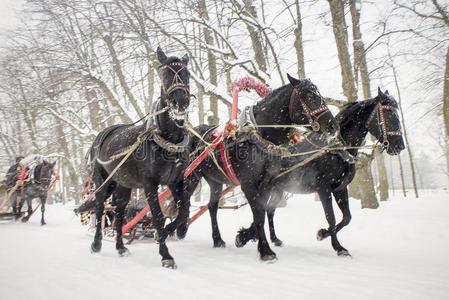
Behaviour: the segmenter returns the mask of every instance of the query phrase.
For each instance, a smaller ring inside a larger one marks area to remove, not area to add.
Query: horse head
[[[173,56],[168,57],[159,46],[157,49],[157,55],[158,59],[161,64],[159,67],[159,75],[161,79],[161,83],[162,93],[161,102],[164,107],[168,107],[168,112],[171,119],[183,122],[187,113],[187,109],[190,103],[190,84],[189,86],[190,73],[187,67],[189,60],[187,53],[181,58]]]
[[[54,176],[54,168],[56,164],[56,161],[52,162],[48,162],[47,160],[43,160],[41,164],[37,166],[35,171],[36,176],[35,180],[44,183],[49,183],[52,179],[53,174]]]
[[[289,106],[290,118],[293,123],[300,124],[309,123],[314,131],[321,132],[330,135],[335,135],[340,130],[337,122],[332,114],[329,110],[324,100],[315,84],[314,85],[310,79],[297,79],[287,74],[288,79],[293,88],[293,90]]]
[[[395,155],[399,154],[405,148],[400,125],[400,119],[398,113],[398,104],[394,98],[388,93],[387,89],[384,94],[378,87],[378,95],[374,98],[375,106],[366,124],[369,132],[376,137],[378,141],[382,144],[383,149],[387,151],[388,154]]]

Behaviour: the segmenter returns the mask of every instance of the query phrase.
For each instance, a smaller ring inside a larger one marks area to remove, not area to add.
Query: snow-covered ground
[[[250,209],[246,206],[236,211],[226,210],[218,212],[223,239],[229,244],[226,249],[212,249],[209,217],[205,215],[192,225],[187,238],[182,241],[169,241],[168,246],[178,265],[178,270],[162,269],[156,243],[148,241],[138,241],[129,246],[131,257],[118,257],[113,242],[104,242],[101,254],[91,254],[88,249],[92,238],[73,215],[71,206],[54,205],[47,208],[47,226],[40,227],[38,213],[26,224],[0,224],[0,300],[25,299],[210,299],[436,299],[449,299],[449,193],[423,193],[422,199],[400,198],[397,193],[392,201],[381,203],[379,210],[361,210],[358,201],[351,201],[353,216],[352,223],[339,233],[340,241],[352,254],[353,258],[337,257],[328,240],[318,242],[315,238],[317,230],[327,226],[320,203],[313,200],[313,195],[297,196],[289,201],[287,208],[279,209],[276,216],[278,235],[284,242],[284,247],[275,249],[279,259],[275,264],[262,263],[258,259],[255,243],[251,243],[243,249],[237,249],[232,243],[239,227],[250,223]]]

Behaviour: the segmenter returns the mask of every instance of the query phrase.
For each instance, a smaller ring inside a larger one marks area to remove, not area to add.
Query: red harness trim
[[[224,169],[226,173],[227,176],[234,185],[240,185],[240,182],[237,176],[230,160],[229,159],[227,151],[225,148],[224,141],[220,142],[222,143],[219,143],[218,147],[220,151],[220,156],[223,163]]]
[[[220,152],[221,161],[222,161],[224,168],[224,170],[227,176],[232,183],[233,184],[237,186],[241,184],[236,174],[231,161],[230,160],[228,155],[228,151],[225,148],[225,146],[224,139],[221,139],[217,146]],[[217,128],[213,130],[211,134],[213,138],[218,138],[219,136],[223,136],[225,130],[219,127],[217,127]]]
[[[22,167],[22,168],[19,174],[18,179],[18,180],[23,181],[25,181],[29,176],[30,171],[28,167]]]

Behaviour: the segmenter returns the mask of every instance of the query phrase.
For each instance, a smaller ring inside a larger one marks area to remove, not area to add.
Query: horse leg
[[[284,244],[283,243],[276,235],[274,224],[274,220],[275,208],[272,208],[267,210],[267,215],[269,226],[270,237],[272,244],[273,242],[275,246],[280,247]]]
[[[23,196],[22,196],[20,200],[18,209],[19,213],[19,218],[22,213],[22,207],[26,200],[27,204],[27,215],[23,217],[21,221],[25,223],[26,222],[30,219],[31,213],[33,210],[34,209],[30,209],[31,205],[32,199],[25,196],[25,195]]]
[[[153,219],[153,223],[156,228],[158,236],[159,249],[159,253],[162,257],[162,267],[173,268],[173,269],[177,267],[173,258],[169,253],[168,249],[165,242],[168,235],[167,231],[164,227],[164,217],[161,210],[158,199],[158,188],[159,182],[150,178],[145,178],[145,185],[144,189],[147,196],[147,200],[151,210]]]
[[[115,205],[116,203],[115,215],[116,237],[116,249],[120,256],[125,256],[129,254],[128,249],[124,246],[122,234],[122,230],[125,212],[126,207],[129,201],[131,193],[131,189],[121,186],[117,186],[114,193],[115,197]]]
[[[271,197],[269,201],[269,205],[267,205],[267,215],[269,226],[270,238],[274,245],[279,247],[283,245],[283,242],[276,235],[274,225],[274,217],[275,211],[277,204],[281,201],[283,193],[282,191],[272,191]],[[256,228],[253,222],[249,228],[244,228],[240,229],[236,238],[236,247],[243,247],[248,241],[253,240],[255,241],[258,237]]]
[[[44,218],[45,208],[47,196],[46,194],[40,197],[41,205],[41,226],[46,225],[45,219]]]
[[[350,222],[352,217],[351,214],[349,207],[348,196],[348,191],[346,187],[344,190],[332,192],[338,205],[342,213],[343,217],[341,222],[337,224],[336,229],[337,233]],[[319,240],[325,239],[326,238],[330,236],[329,230],[325,229],[320,229],[317,236]]]
[[[202,177],[197,175],[199,174],[193,173],[192,175],[187,178],[184,179],[184,193],[185,199],[189,201],[189,206],[190,204],[190,199],[198,185]],[[186,236],[188,228],[188,224],[186,221],[186,226],[178,226],[176,230],[178,238],[182,239]]]
[[[331,242],[332,246],[339,256],[348,256],[349,254],[345,248],[341,246],[337,238],[336,225],[335,217],[332,204],[332,194],[328,191],[320,191],[318,193],[324,210],[327,221],[329,226],[328,231],[331,237]]]
[[[11,203],[13,214],[16,221],[19,217],[20,213],[18,211],[18,204],[19,206],[18,198],[16,192],[14,192],[11,196]]]
[[[256,241],[257,239],[257,232],[255,227],[254,222],[247,228],[242,228],[239,230],[237,235],[235,239],[235,247],[240,248],[244,246],[251,240]]]
[[[186,194],[184,190],[184,181],[182,181],[169,185],[170,189],[178,207],[178,214],[176,218],[170,223],[165,227],[168,234],[172,234],[176,229],[177,235],[179,239],[183,239],[187,233],[188,225],[188,221],[190,209],[190,197],[186,197]]]
[[[226,248],[226,243],[222,240],[218,225],[217,218],[217,214],[219,203],[220,198],[223,190],[223,184],[215,182],[206,178],[210,188],[210,200],[208,206],[209,211],[211,220],[212,231],[213,245],[214,248]]]
[[[253,215],[253,221],[255,229],[257,233],[258,241],[258,250],[262,261],[272,261],[276,259],[276,255],[271,249],[268,242],[266,237],[264,228],[266,209],[265,209],[268,196],[267,190],[265,189],[257,188],[256,186],[252,186],[242,185],[242,189],[251,207]],[[258,192],[259,189],[262,192]]]
[[[104,211],[104,201],[110,196],[111,192],[110,188],[111,184],[106,185],[101,189],[95,193],[95,214],[96,230],[94,240],[91,245],[91,253],[101,252],[103,232],[102,231],[102,219]],[[96,187],[101,186],[104,181],[102,174],[101,176],[101,171],[100,166],[95,166],[94,171],[93,177]]]
[[[271,241],[273,242],[275,246],[281,247],[283,244],[282,240],[279,239],[276,234],[274,224],[274,216],[276,208],[282,200],[283,195],[283,191],[279,190],[274,190],[271,195],[267,209],[267,216],[269,225],[270,237]]]

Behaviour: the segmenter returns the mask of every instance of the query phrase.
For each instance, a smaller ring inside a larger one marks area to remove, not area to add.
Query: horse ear
[[[389,93],[387,89],[385,92],[385,95],[389,95]]]
[[[379,86],[378,88],[378,96],[382,96],[383,94]]]
[[[287,77],[292,86],[294,86],[298,85],[300,81],[297,79],[296,79],[289,74],[287,72]]]
[[[187,65],[189,61],[189,57],[188,54],[185,54],[182,58],[182,62]]]
[[[158,46],[157,51],[157,55],[158,59],[161,64],[164,64],[167,59],[167,56],[166,55],[160,47],[161,46]]]

